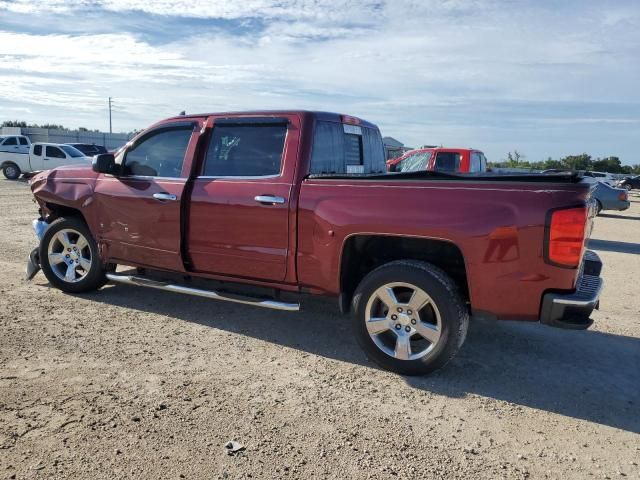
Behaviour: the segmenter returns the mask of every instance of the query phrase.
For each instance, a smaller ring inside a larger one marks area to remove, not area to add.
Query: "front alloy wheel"
[[[53,286],[66,292],[77,293],[95,290],[106,283],[105,270],[99,257],[97,245],[89,229],[82,219],[78,217],[61,217],[52,222],[45,232],[41,241],[39,255],[42,271]]]
[[[54,274],[60,279],[66,282],[75,283],[81,281],[89,274],[92,264],[91,260],[92,256],[87,239],[79,232],[72,229],[64,229],[57,232],[48,245],[48,261]]]
[[[3,174],[7,179],[11,180],[15,180],[19,178],[21,173],[20,168],[16,165],[12,163],[8,163],[10,164],[6,164],[3,168]]]

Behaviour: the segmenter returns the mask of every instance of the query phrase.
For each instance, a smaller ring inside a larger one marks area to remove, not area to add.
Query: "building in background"
[[[386,160],[402,156],[406,152],[414,149],[410,147],[406,147],[403,143],[397,140],[392,137],[387,136],[382,138],[384,146],[385,152],[385,156]]]

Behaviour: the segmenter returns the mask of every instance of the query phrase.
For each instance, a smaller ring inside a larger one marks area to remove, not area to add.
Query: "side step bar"
[[[236,303],[278,310],[289,311],[299,311],[301,307],[299,303],[289,303],[272,300],[263,300],[249,297],[237,296],[227,296],[211,290],[198,289],[169,283],[132,275],[123,275],[107,273],[106,276],[109,281],[119,283],[148,287],[168,291]]]

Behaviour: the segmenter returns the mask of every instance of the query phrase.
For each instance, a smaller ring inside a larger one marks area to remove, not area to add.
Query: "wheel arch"
[[[468,283],[467,268],[462,250],[452,241],[437,238],[396,235],[366,234],[353,234],[346,238],[343,245],[340,261],[340,287],[339,306],[342,313],[350,313],[353,295],[358,285],[367,274],[382,265],[399,260],[414,260],[423,261],[437,266],[453,279],[462,297],[466,302],[470,303],[470,288]]]
[[[91,226],[84,214],[80,209],[59,203],[47,202],[45,203],[44,208],[46,215],[43,215],[48,223],[51,223],[59,218],[66,217],[71,217],[71,216],[80,218],[92,231]]]

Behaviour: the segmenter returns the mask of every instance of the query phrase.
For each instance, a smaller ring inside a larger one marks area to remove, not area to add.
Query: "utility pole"
[[[108,98],[109,104],[109,127],[110,135],[112,132],[112,97],[110,97]]]

